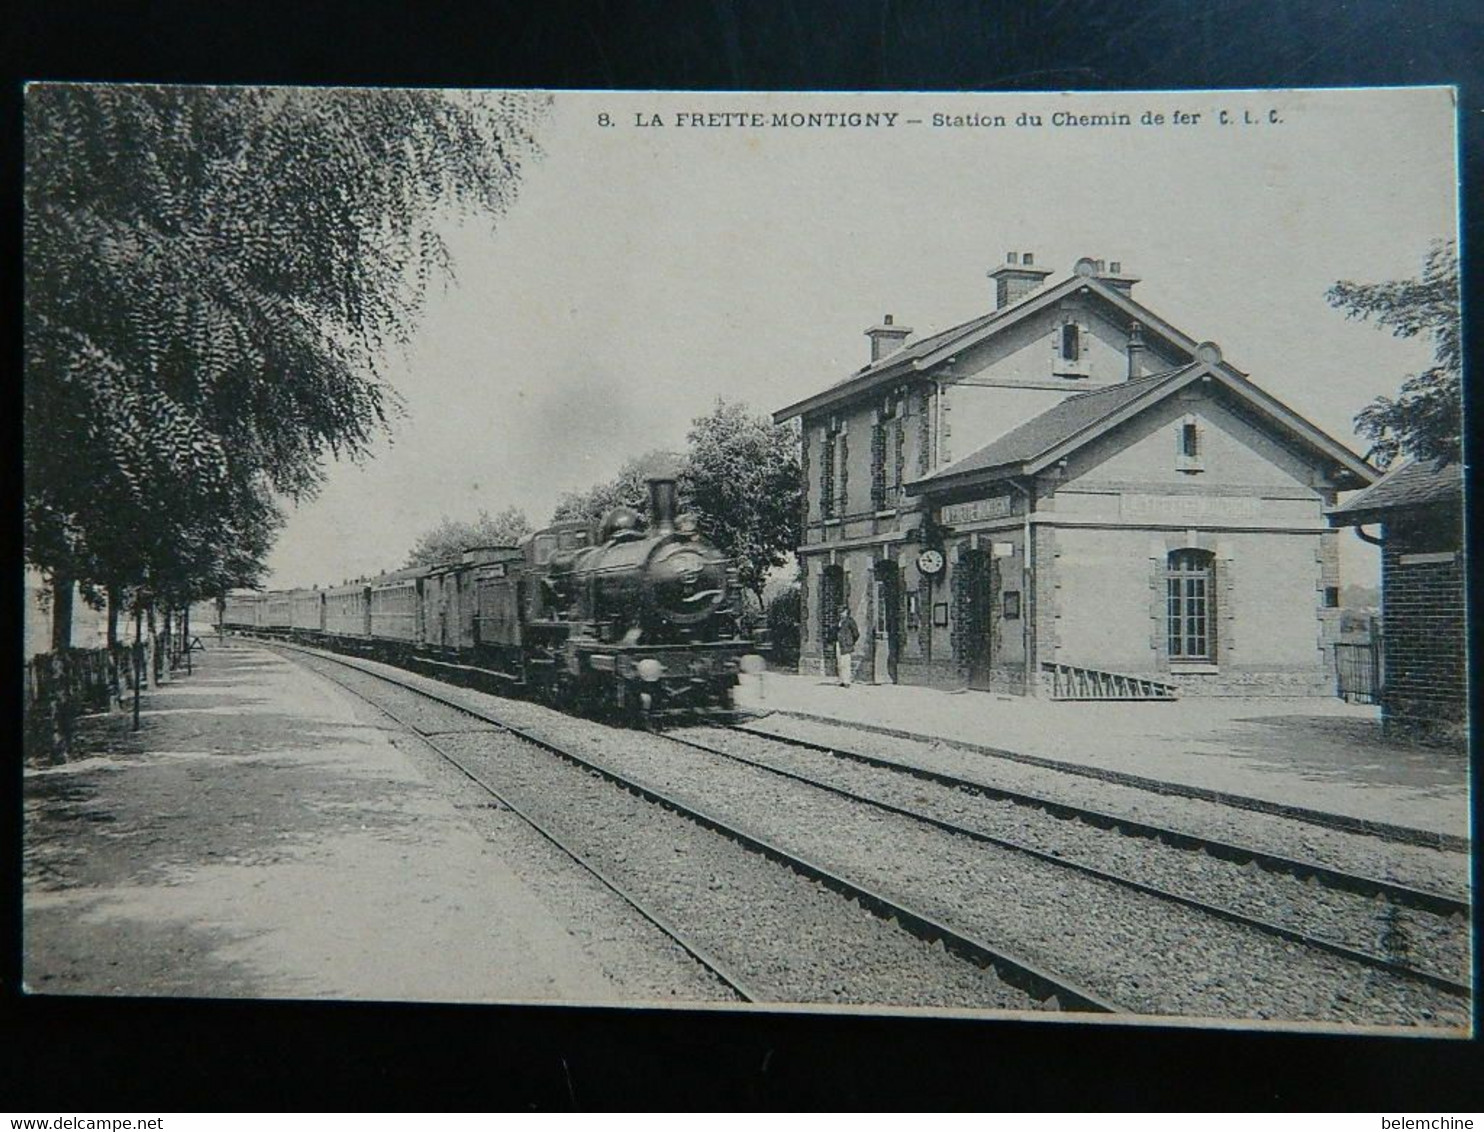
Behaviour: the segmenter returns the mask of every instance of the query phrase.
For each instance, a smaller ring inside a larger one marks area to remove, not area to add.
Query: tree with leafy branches
[[[596,521],[614,507],[623,506],[631,508],[647,521],[649,511],[648,478],[665,476],[681,478],[680,506],[686,507],[683,473],[687,459],[684,454],[656,449],[626,461],[614,479],[596,484],[585,490],[567,492],[561,496],[554,511],[552,522],[577,520]]]
[[[523,510],[511,506],[492,516],[481,508],[475,521],[457,520],[444,516],[438,524],[420,536],[410,552],[405,565],[409,567],[426,566],[458,561],[465,550],[475,547],[492,546],[514,546],[533,529]]]
[[[439,230],[452,209],[498,217],[513,199],[523,165],[539,153],[533,134],[550,101],[543,95],[394,90],[34,85],[26,93],[24,534],[27,559],[53,580],[58,644],[64,646],[75,579],[117,592],[193,594],[204,586],[253,584],[281,517],[278,500],[298,501],[314,494],[329,458],[363,459],[399,405],[385,378],[389,349],[407,344],[432,281],[452,268]]]
[[[783,564],[799,542],[798,522],[801,494],[800,441],[796,424],[775,425],[767,416],[754,416],[744,403],[718,400],[710,413],[694,420],[689,435],[688,460],[680,481],[703,532],[737,563],[740,584],[756,597],[758,610],[763,608],[763,592],[769,573]]]
[[[1330,304],[1355,320],[1371,320],[1400,339],[1426,335],[1432,339],[1434,364],[1404,380],[1395,398],[1379,396],[1355,416],[1356,431],[1372,443],[1367,458],[1384,470],[1401,454],[1446,463],[1460,459],[1462,439],[1462,358],[1458,259],[1454,241],[1435,241],[1429,249],[1419,278],[1377,283],[1337,282],[1325,295]]]

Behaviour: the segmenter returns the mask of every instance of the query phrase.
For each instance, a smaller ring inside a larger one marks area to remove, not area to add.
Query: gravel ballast
[[[557,713],[536,705],[444,687],[443,694],[483,704],[497,716],[735,823],[975,936],[990,940],[1139,1013],[1382,1024],[1466,1026],[1468,1004],[1430,988],[1015,853],[941,832],[918,822],[647,735]],[[794,927],[790,902],[768,894],[782,870],[746,853],[758,874],[701,876],[723,858],[737,859],[736,846],[689,848],[690,839],[716,836],[631,798],[625,820],[639,841],[602,849],[622,865],[641,861],[634,883],[672,893],[689,924],[696,915],[725,928],[714,950],[730,957],[770,938],[776,945],[749,969],[796,974],[792,949],[818,940],[820,928],[803,902],[804,926]],[[577,771],[552,779],[553,756],[525,747],[521,757],[500,754],[501,773],[525,774],[524,786],[601,844],[621,836],[588,811],[614,788]],[[1000,997],[965,998],[963,988],[932,990],[917,982],[860,992],[808,977],[790,983],[787,996],[796,1001],[1016,1007],[993,976],[974,971],[1001,991]],[[419,727],[455,729],[452,710],[388,691],[408,703],[411,721]],[[714,901],[736,886],[741,907],[763,917],[761,929]],[[871,981],[879,967],[853,954],[846,969]],[[491,743],[489,736],[450,736],[440,741]],[[924,783],[910,783],[910,803],[920,807]],[[894,961],[889,985],[906,977]],[[979,810],[987,801],[964,796],[963,802]],[[839,898],[810,883],[808,887],[838,904]],[[676,875],[673,857],[691,857]],[[1104,796],[1088,804],[1112,810]],[[1274,850],[1301,855],[1292,844]],[[1140,850],[1160,847],[1140,838]]]
[[[784,715],[774,715],[748,723],[748,729],[840,748],[964,778],[990,786],[1037,795],[1195,834],[1251,846],[1257,849],[1467,899],[1469,891],[1469,855],[1391,841],[1176,794],[1164,794],[992,756],[944,741],[889,736],[845,725],[826,724]]]
[[[1201,852],[1053,816],[1037,808],[1009,800],[978,796],[944,785],[733,730],[708,728],[685,732],[687,738],[872,798],[1105,871],[1458,981],[1467,982],[1470,965],[1468,924],[1463,919],[1404,907],[1261,868],[1218,859]]]
[[[481,728],[462,714],[382,681],[345,671],[337,676],[388,707],[410,725],[436,734],[437,742],[580,850],[643,902],[661,911],[766,1001],[782,1003],[900,1006],[1010,1011],[1042,1010],[1043,1004],[984,969],[910,935],[815,882],[521,740]],[[599,726],[573,719],[573,726]]]

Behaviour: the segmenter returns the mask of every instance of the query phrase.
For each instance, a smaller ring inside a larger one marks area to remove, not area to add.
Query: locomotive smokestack
[[[656,534],[673,534],[676,511],[677,485],[675,477],[650,477],[648,483],[650,495],[651,531]]]

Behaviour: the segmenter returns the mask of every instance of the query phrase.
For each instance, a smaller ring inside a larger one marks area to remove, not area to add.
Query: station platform
[[[141,732],[131,733],[127,712],[84,719],[74,762],[25,772],[24,986],[30,993],[472,1002],[607,1001],[615,998],[605,974],[394,740],[386,718],[335,685],[258,646],[213,641],[194,657],[194,674],[145,693]]]
[[[1381,735],[1379,708],[1347,704],[1337,699],[1224,698],[1188,697],[1173,701],[1050,701],[976,691],[948,691],[920,686],[855,684],[848,689],[821,677],[769,672],[758,678],[744,678],[738,706],[754,710],[783,712],[999,749],[1095,776],[1134,776],[1204,792],[1248,798],[1276,806],[1339,815],[1361,825],[1385,825],[1439,836],[1443,844],[1456,848],[1470,835],[1468,760],[1462,752],[1406,742]]]

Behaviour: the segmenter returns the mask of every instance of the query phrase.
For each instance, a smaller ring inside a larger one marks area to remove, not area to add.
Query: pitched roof
[[[916,482],[953,478],[986,469],[1027,462],[1058,446],[1159,386],[1195,368],[1201,363],[1191,363],[1178,369],[1125,382],[1096,391],[1072,396],[999,437],[970,455],[931,473]]]
[[[1455,461],[1440,465],[1430,460],[1412,460],[1394,469],[1342,505],[1332,509],[1328,513],[1338,526],[1367,521],[1364,516],[1402,509],[1461,500],[1463,489],[1462,463]]]
[[[1378,473],[1365,461],[1286,406],[1218,360],[1192,362],[1175,369],[1068,398],[960,460],[905,485],[910,496],[983,481],[1033,474],[1195,381],[1206,378],[1221,385],[1254,412],[1310,450],[1331,462],[1340,474],[1363,485],[1373,483]]]
[[[1083,288],[1142,324],[1147,338],[1154,335],[1193,358],[1197,342],[1119,289],[1099,278],[1075,273],[1053,285],[1040,287],[1005,307],[923,338],[907,341],[901,348],[837,381],[821,391],[775,412],[774,420],[779,423],[879,385],[883,385],[904,374],[930,369],[957,351],[968,348],[1058,302],[1062,297]]]

